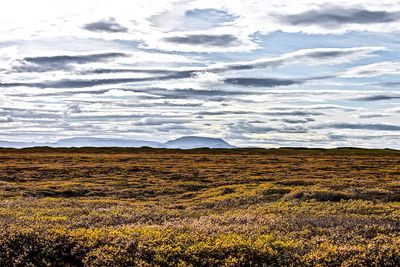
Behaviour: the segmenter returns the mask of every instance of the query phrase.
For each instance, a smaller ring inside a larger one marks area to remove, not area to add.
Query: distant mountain
[[[165,143],[165,147],[170,148],[190,149],[197,148],[207,147],[210,148],[233,148],[235,147],[231,145],[222,139],[218,138],[199,137],[197,136],[186,136],[170,141],[169,141]]]
[[[81,137],[74,137],[76,138],[62,139],[48,146],[55,147],[141,147],[146,146],[151,147],[158,148],[162,147],[162,144],[155,142],[139,140],[120,139],[108,138],[103,138]]]
[[[16,142],[0,141],[0,147],[11,148],[21,148],[45,146],[52,147],[139,147],[168,148],[189,149],[206,147],[211,148],[234,148],[234,147],[222,139],[217,138],[213,138],[193,136],[186,136],[163,143],[154,142],[150,141],[125,139],[109,138],[83,137],[77,137],[65,139],[62,139],[56,142],[50,143],[20,142]]]
[[[0,147],[5,148],[24,148],[28,147],[41,146],[41,144],[34,143],[22,142],[16,142],[0,141]]]

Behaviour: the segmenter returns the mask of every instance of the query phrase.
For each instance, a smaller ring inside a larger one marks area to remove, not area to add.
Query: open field
[[[360,150],[352,149],[318,150],[293,149],[265,150],[260,149],[214,150],[203,149],[187,151],[152,149],[59,149],[38,148],[19,150],[0,148],[0,266],[247,266],[400,266],[400,152],[389,150]]]

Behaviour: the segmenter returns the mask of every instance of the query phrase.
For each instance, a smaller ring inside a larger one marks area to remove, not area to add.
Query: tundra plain
[[[400,151],[391,150],[337,149],[210,149],[176,150],[141,148],[88,148],[72,149],[31,148],[27,149],[0,149],[0,259],[0,266],[400,266]]]

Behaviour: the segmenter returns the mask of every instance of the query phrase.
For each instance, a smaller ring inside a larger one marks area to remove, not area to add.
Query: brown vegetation
[[[326,150],[288,149],[271,150],[253,149],[218,150],[200,149],[191,151],[143,149],[60,149],[37,148],[21,150],[0,149],[0,266],[227,266],[400,266],[400,155],[399,151],[346,149]]]

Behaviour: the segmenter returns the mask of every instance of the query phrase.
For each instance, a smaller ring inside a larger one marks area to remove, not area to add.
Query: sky
[[[142,1],[68,0],[2,0],[0,11],[0,141],[50,142],[73,137],[96,137],[149,140],[161,142],[188,135],[222,138],[235,146],[281,147],[286,146],[323,147],[353,146],[400,149],[400,1],[388,0],[377,1],[341,0],[334,1],[314,0],[212,0],[187,1],[163,0]]]

